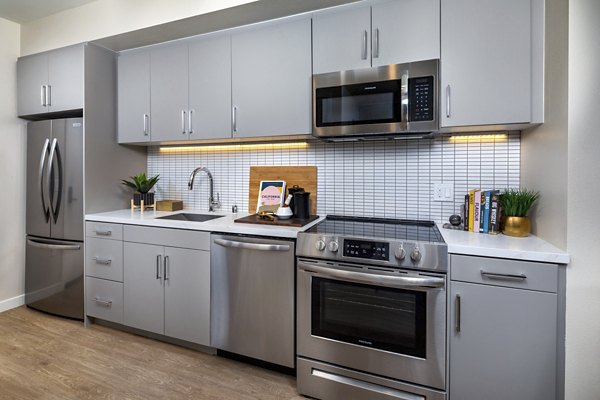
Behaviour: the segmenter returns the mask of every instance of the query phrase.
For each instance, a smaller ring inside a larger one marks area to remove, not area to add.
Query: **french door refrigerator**
[[[83,180],[83,122],[81,118],[29,122],[27,132],[26,257],[25,302],[31,308],[57,315],[83,320],[84,299],[83,288],[84,259]]]

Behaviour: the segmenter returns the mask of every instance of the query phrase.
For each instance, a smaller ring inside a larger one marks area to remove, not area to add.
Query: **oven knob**
[[[421,259],[422,255],[420,251],[416,246],[412,251],[410,256],[413,261],[415,262],[419,262]]]
[[[315,248],[319,251],[324,251],[326,247],[325,242],[322,240],[320,240],[315,243]]]
[[[405,258],[406,254],[406,252],[404,248],[403,247],[399,247],[395,252],[395,255],[396,259],[401,260],[402,260]]]
[[[339,247],[338,242],[336,241],[332,241],[328,243],[328,250],[335,253],[336,252],[338,251]]]

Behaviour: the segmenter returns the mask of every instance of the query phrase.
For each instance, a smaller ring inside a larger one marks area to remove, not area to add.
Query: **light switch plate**
[[[433,200],[441,202],[449,201],[453,201],[454,197],[454,187],[453,183],[435,183],[434,186]]]

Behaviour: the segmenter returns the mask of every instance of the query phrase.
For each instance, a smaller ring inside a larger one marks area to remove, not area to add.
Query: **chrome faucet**
[[[202,171],[206,173],[209,179],[209,211],[215,211],[215,208],[220,208],[221,206],[219,197],[219,193],[216,194],[216,200],[214,194],[214,190],[213,177],[211,172],[205,167],[198,167],[194,169],[189,178],[188,185],[188,189],[192,191],[195,177],[198,172]]]

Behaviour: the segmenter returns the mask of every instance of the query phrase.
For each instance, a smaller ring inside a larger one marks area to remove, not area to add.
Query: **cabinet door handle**
[[[374,31],[374,41],[373,48],[374,46],[373,52],[373,56],[374,58],[378,58],[379,56],[379,30],[377,27]]]
[[[237,133],[237,106],[235,106],[233,107],[232,116],[232,127],[233,133]]]
[[[527,279],[527,277],[524,273],[518,274],[510,274],[500,273],[488,272],[481,269],[480,272],[481,275],[490,279],[503,280],[520,280],[522,281]]]
[[[52,92],[51,91],[51,85],[47,85],[47,96],[46,100],[47,102],[47,106],[51,106],[52,102],[51,97]]]
[[[95,230],[96,235],[101,236],[110,236],[112,235],[112,231],[110,230],[103,231],[101,230]]]
[[[457,294],[455,300],[455,327],[456,333],[460,333],[461,331],[461,299],[460,294]]]
[[[109,265],[113,262],[111,261],[113,260],[104,258],[97,257],[93,257],[93,260],[98,264]]]
[[[40,88],[40,98],[41,104],[44,108],[47,104],[46,103],[46,85],[41,85]]]
[[[110,300],[103,300],[98,297],[95,297],[94,300],[96,303],[107,308],[111,308],[112,304],[112,301]]]
[[[143,132],[145,136],[148,136],[149,132],[149,115],[147,114],[143,114]]]
[[[161,267],[162,255],[157,255],[156,260],[156,279],[160,280],[162,278],[161,273]]]
[[[181,115],[181,124],[182,134],[186,134],[185,124],[186,112],[185,110],[182,110]]]
[[[450,85],[447,85],[446,90],[446,117],[449,118],[451,117],[451,89]]]
[[[169,257],[168,255],[164,257],[163,267],[164,265],[164,280],[167,281],[169,280],[169,267],[170,269],[169,261]]]
[[[193,134],[193,110],[189,110],[188,119],[188,130],[190,135]]]
[[[368,39],[368,31],[366,30],[363,31],[362,40],[362,54],[361,59],[366,60],[367,60],[368,52],[367,53]]]

